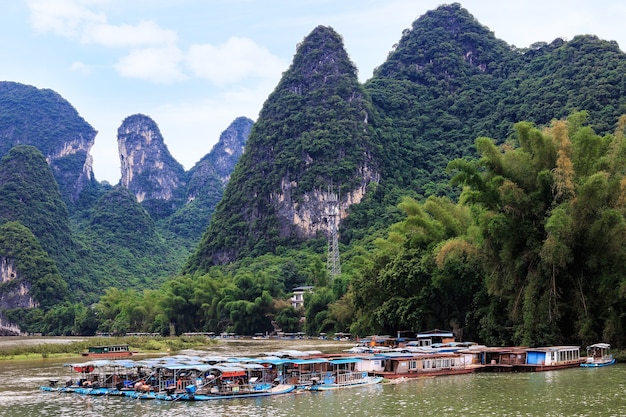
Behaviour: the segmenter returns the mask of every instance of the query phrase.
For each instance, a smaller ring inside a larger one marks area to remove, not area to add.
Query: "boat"
[[[206,401],[220,399],[256,397],[284,394],[288,393],[296,389],[296,385],[274,382],[264,366],[256,364],[233,362],[228,362],[209,364],[201,362],[193,363],[181,363],[175,362],[155,366],[157,384],[154,388],[156,399],[167,401]]]
[[[323,391],[344,388],[351,388],[377,384],[381,383],[383,379],[381,376],[369,375],[369,373],[358,369],[360,364],[364,359],[360,357],[341,357],[328,360],[328,364],[329,370],[322,374],[321,380],[313,380],[311,385],[306,386],[306,389],[313,391]]]
[[[526,348],[526,359],[524,363],[516,365],[516,370],[523,371],[544,371],[568,368],[577,367],[581,364],[582,360],[580,356],[580,346],[549,346],[551,347]]]
[[[385,353],[380,353],[365,359],[361,364],[367,364],[366,367],[359,368],[367,371],[370,375],[383,377],[387,379],[429,377],[447,375],[465,374],[474,372],[477,368],[471,361],[471,356],[454,352],[435,352],[431,353],[423,352],[419,353],[403,352],[389,352]]]
[[[607,343],[597,343],[587,347],[587,357],[585,361],[580,364],[581,367],[601,367],[605,366],[612,365],[616,362],[612,355],[610,351],[611,346]]]
[[[530,372],[556,370],[574,367],[578,367],[583,360],[580,358],[580,346],[558,346],[538,347],[534,348],[514,346],[510,347],[493,347],[475,346],[458,352],[467,352],[472,354],[477,362],[482,365],[479,370],[487,372]]]
[[[123,345],[96,346],[90,346],[87,352],[83,352],[82,355],[86,357],[114,359],[115,358],[123,358],[132,356],[135,352],[131,351],[128,345],[121,344]]]
[[[70,369],[70,373],[64,383],[60,385],[58,379],[51,379],[48,386],[40,387],[44,391],[51,391],[82,394],[83,395],[122,395],[122,391],[132,391],[134,386],[138,381],[142,381],[150,376],[150,370],[147,365],[141,362],[129,360],[117,360],[99,359],[86,362],[65,364],[64,367]]]

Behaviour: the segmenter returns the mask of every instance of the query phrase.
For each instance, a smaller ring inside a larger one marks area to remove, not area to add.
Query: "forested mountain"
[[[378,180],[377,149],[369,123],[371,103],[358,81],[355,67],[349,59],[340,36],[330,28],[319,25],[299,45],[292,64],[264,105],[250,135],[247,148],[235,170],[199,249],[187,266],[188,271],[204,269],[213,264],[221,264],[233,261],[242,255],[253,256],[273,251],[278,245],[290,245],[315,237],[319,232],[323,237],[328,227],[326,204],[335,192],[339,195],[338,217],[345,217],[348,207],[360,201],[370,183]]]
[[[304,215],[314,197],[306,193],[322,191],[332,184],[344,200],[341,207],[348,208],[349,192],[357,187],[365,193],[368,183],[380,180],[380,186],[366,196],[364,203],[351,207],[352,215],[342,222],[342,241],[347,244],[389,224],[395,217],[388,213],[389,203],[398,202],[401,195],[412,195],[421,198],[433,194],[454,197],[460,190],[449,186],[446,164],[455,158],[477,155],[473,145],[475,137],[486,136],[504,140],[511,134],[514,123],[522,119],[544,124],[578,110],[588,110],[590,123],[601,132],[610,131],[618,116],[626,110],[622,97],[626,96],[626,59],[615,43],[590,36],[579,36],[568,42],[558,39],[549,44],[538,42],[528,49],[518,49],[499,39],[457,3],[427,12],[403,32],[400,40],[386,60],[363,87],[359,86],[339,37],[321,36],[321,27],[316,29],[300,44],[292,65],[265,104],[251,135],[250,145],[235,176],[197,253],[189,264],[189,271],[238,259],[239,253],[258,255],[273,250],[280,245],[299,245],[301,237],[309,238],[323,231],[324,207],[319,206]],[[343,149],[351,149],[352,153],[342,154]]]
[[[84,120],[70,104],[54,91],[47,89],[41,89],[17,83],[4,81],[0,83],[0,157],[5,155],[14,146],[20,144],[35,146],[43,153],[51,167],[64,199],[68,204],[75,203],[84,189],[95,186],[93,178],[91,150],[97,132]]]

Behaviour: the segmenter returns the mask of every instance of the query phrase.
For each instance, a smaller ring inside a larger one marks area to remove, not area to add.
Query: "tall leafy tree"
[[[625,342],[619,332],[625,326],[618,312],[624,311],[624,300],[619,290],[623,283],[622,272],[626,261],[624,202],[621,198],[624,171],[611,170],[612,153],[621,152],[620,131],[604,138],[598,136],[585,124],[586,114],[577,112],[567,120],[555,121],[542,130],[526,122],[516,124],[517,146],[497,148],[489,139],[476,140],[482,159],[475,165],[457,159],[449,167],[457,172],[454,181],[467,187],[462,196],[463,201],[483,207],[478,220],[483,240],[480,249],[484,255],[485,281],[492,305],[483,307],[482,340],[499,340],[505,327],[513,331],[505,338],[515,343],[536,345],[581,340],[588,342],[601,338],[618,343]],[[497,306],[505,306],[506,315],[499,313]]]

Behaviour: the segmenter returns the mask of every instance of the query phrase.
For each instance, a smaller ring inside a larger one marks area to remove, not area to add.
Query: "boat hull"
[[[360,387],[368,385],[373,385],[381,383],[384,377],[378,376],[373,377],[368,377],[361,380],[343,384],[323,384],[313,385],[306,388],[311,391],[322,391],[339,389]]]
[[[594,368],[607,366],[615,364],[616,360],[614,359],[610,359],[612,360],[601,362],[584,362],[580,364],[581,367]]]
[[[179,394],[155,394],[156,399],[164,401],[207,401],[225,399],[261,397],[285,394],[294,391],[296,387],[293,385],[279,385],[266,391],[250,392],[242,392],[235,394],[191,394],[187,393]]]
[[[462,374],[466,374],[475,372],[476,368],[465,368],[461,369],[456,369],[442,370],[430,372],[419,372],[405,373],[383,372],[374,372],[374,375],[389,379],[412,378],[427,378],[439,376],[455,375]]]

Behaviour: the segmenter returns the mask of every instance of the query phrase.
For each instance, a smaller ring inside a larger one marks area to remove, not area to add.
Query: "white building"
[[[304,308],[304,294],[308,292],[312,292],[314,287],[312,286],[300,286],[302,287],[297,287],[293,289],[293,294],[290,300],[293,308],[296,309]]]

